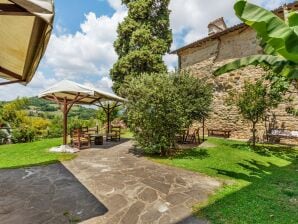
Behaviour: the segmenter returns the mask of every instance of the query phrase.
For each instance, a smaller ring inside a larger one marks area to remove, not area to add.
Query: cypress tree
[[[119,24],[117,32],[118,33],[118,37],[114,44],[115,49],[118,55],[118,60],[114,65],[110,72],[111,77],[114,83],[113,87],[116,92],[125,78],[130,75],[133,76],[137,76],[143,73],[156,73],[165,72],[167,69],[162,56],[169,52],[172,41],[172,32],[170,28],[169,16],[170,12],[168,8],[170,0],[122,0],[122,3],[126,5],[128,9],[128,14],[122,23]]]

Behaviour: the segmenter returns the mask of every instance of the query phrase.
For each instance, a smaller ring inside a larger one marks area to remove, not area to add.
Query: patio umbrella
[[[51,34],[54,15],[54,9],[53,0],[0,0],[0,80],[0,85],[15,83],[19,83],[26,84],[30,82],[34,75],[47,46]]]
[[[108,101],[113,101],[118,103],[121,102],[125,102],[126,100],[114,94],[109,93],[104,91],[89,87],[67,80],[64,80],[46,90],[39,95],[39,97],[58,103],[63,113],[63,130],[64,128],[63,137],[63,145],[60,149],[60,151],[68,151],[72,152],[73,149],[66,147],[67,141],[67,116],[71,108],[75,104],[79,104],[88,105],[97,104],[104,105],[101,103]]]

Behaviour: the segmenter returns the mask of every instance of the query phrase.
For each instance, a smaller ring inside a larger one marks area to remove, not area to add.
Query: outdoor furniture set
[[[75,129],[71,131],[71,143],[72,147],[80,149],[83,149],[90,148],[92,144],[97,145],[103,145],[104,136],[100,133],[99,135],[98,126],[94,128],[83,127],[78,129]],[[121,128],[117,126],[118,127],[111,127],[110,133],[106,133],[106,141],[120,141]]]

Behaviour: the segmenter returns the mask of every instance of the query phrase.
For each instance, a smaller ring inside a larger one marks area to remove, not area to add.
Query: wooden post
[[[107,133],[110,133],[110,116],[111,110],[110,109],[110,105],[108,102],[107,115],[107,121],[108,125],[107,129]]]
[[[67,104],[67,100],[68,99],[64,98],[63,107],[63,145],[66,145],[67,143],[67,117],[68,111]]]
[[[205,118],[203,118],[203,143],[205,140]]]
[[[63,145],[66,145],[67,143],[67,135],[68,137],[67,130],[67,116],[70,110],[74,104],[80,101],[80,100],[85,98],[85,96],[80,96],[80,93],[78,93],[75,98],[71,101],[69,101],[68,102],[67,97],[61,98],[56,97],[55,94],[52,94],[52,99],[60,105],[60,108],[63,114]]]

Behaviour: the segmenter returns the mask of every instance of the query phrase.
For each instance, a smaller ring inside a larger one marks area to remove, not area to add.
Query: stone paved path
[[[82,151],[76,159],[68,162],[63,163],[66,168],[101,202],[107,207],[108,211],[105,215],[90,219],[83,222],[85,224],[96,224],[100,223],[113,224],[160,224],[183,223],[187,224],[207,223],[206,221],[195,219],[191,214],[191,207],[196,203],[203,201],[222,184],[216,180],[206,176],[154,163],[144,158],[138,157],[128,151],[132,148],[132,142],[129,141],[108,149],[90,149]]]
[[[102,215],[107,212],[107,208],[84,187],[63,165],[58,163],[58,164],[28,168],[13,169],[9,170],[0,169],[0,224],[68,224],[70,219],[88,220],[93,217]],[[69,214],[67,218],[66,212]]]

